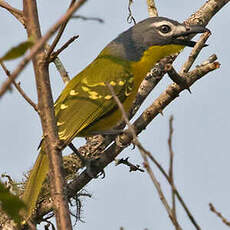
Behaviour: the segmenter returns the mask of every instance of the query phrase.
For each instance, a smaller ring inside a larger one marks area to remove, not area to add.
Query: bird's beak
[[[192,47],[194,47],[196,43],[196,42],[190,40],[191,38],[192,37],[199,33],[210,32],[210,30],[202,26],[196,25],[191,25],[189,26],[185,26],[185,30],[180,32],[179,32],[173,36],[173,43],[176,44]]]

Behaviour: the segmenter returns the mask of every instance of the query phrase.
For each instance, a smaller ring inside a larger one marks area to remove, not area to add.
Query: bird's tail
[[[32,169],[30,172],[28,180],[27,180],[25,189],[22,198],[25,203],[27,206],[25,217],[27,219],[31,216],[34,209],[36,205],[37,200],[42,187],[42,185],[48,173],[49,168],[49,164],[48,157],[44,150],[44,143],[42,143],[40,152]]]

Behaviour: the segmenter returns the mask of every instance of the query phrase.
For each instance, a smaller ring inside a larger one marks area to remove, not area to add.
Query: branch
[[[205,46],[205,43],[211,34],[210,32],[206,32],[201,35],[199,40],[194,47],[187,60],[183,65],[180,72],[181,74],[182,75],[184,74],[182,73],[187,73],[193,64],[195,60],[204,46]]]
[[[174,219],[176,219],[176,203],[175,198],[176,192],[175,194],[174,177],[173,171],[174,153],[172,148],[172,144],[173,128],[173,116],[170,116],[169,123],[169,135],[168,142],[170,157],[169,174],[168,172],[171,187],[172,203],[172,214]]]
[[[130,25],[133,21],[134,24],[136,24],[136,21],[132,13],[131,6],[131,5],[133,2],[133,0],[129,0],[128,7],[128,14],[127,21]]]
[[[193,224],[197,230],[201,230],[200,226],[198,225],[188,208],[181,196],[177,189],[176,188],[174,184],[174,192],[185,211],[190,220]],[[167,180],[170,185],[171,183],[171,181],[165,170],[163,168],[158,162],[152,155],[148,155],[148,156],[157,167],[166,179]]]
[[[12,83],[25,67],[28,63],[39,51],[44,45],[49,38],[57,31],[61,24],[62,24],[71,17],[74,12],[84,4],[87,0],[79,0],[71,7],[68,10],[54,25],[50,28],[44,36],[39,39],[31,49],[30,53],[23,58],[23,59],[12,73],[9,80],[5,81],[2,85],[0,89],[0,99],[4,94],[9,88],[11,83]]]
[[[214,207],[212,203],[209,203],[210,211],[211,211],[217,215],[222,221],[222,222],[228,226],[229,228],[230,224],[230,221],[229,221],[224,217],[223,216],[221,213],[222,212],[218,212],[215,207]]]
[[[173,211],[170,207],[161,189],[160,185],[155,176],[153,172],[150,167],[147,156],[149,153],[146,151],[142,151],[141,154],[144,160],[144,166],[146,169],[153,183],[156,188],[161,201],[163,204],[170,218],[170,219],[177,230],[182,230],[182,229],[179,224],[177,220],[175,215],[174,215]]]
[[[129,168],[129,172],[137,171],[144,172],[144,170],[140,168],[140,165],[135,165],[128,161],[129,157],[124,158],[126,159],[120,158],[122,159],[117,159],[113,160],[115,161],[115,166],[117,166],[121,164],[127,165]]]
[[[35,111],[39,112],[38,109],[37,105],[29,98],[20,86],[20,83],[15,83],[17,82],[13,81],[13,84],[18,91],[25,100],[33,107]],[[7,76],[10,77],[10,72],[6,67],[3,62],[0,62],[0,64],[2,67]]]
[[[69,77],[67,72],[64,66],[58,57],[56,57],[53,62],[54,62],[55,65],[57,69],[60,74],[65,85],[70,81],[70,77]]]
[[[56,57],[65,49],[80,36],[78,35],[76,36],[74,36],[67,41],[61,48],[51,54],[49,62],[53,62]]]
[[[1,7],[7,10],[8,11],[18,20],[25,26],[25,20],[23,14],[23,12],[22,11],[15,8],[10,5],[3,0],[0,0],[0,7]]]
[[[62,23],[57,35],[54,40],[53,42],[47,51],[47,60],[49,59],[51,54],[52,54],[53,51],[60,39],[65,29],[70,18],[70,17],[67,19]],[[71,8],[74,4],[76,1],[77,0],[71,0],[71,2],[68,10],[71,9]],[[72,18],[72,15],[71,16]]]
[[[157,7],[156,9],[155,1],[153,0],[147,0],[148,12],[150,17],[154,17],[158,16]]]
[[[51,194],[54,211],[58,230],[64,229],[68,230],[72,230],[72,226],[69,212],[68,201],[65,194],[65,185],[63,169],[63,163],[62,154],[59,147],[59,140],[54,111],[54,108],[49,76],[48,67],[48,62],[46,62],[46,57],[45,48],[40,47],[43,49],[39,49],[36,55],[33,59],[33,63],[36,81],[38,100],[38,104],[43,132],[44,139],[45,149],[48,156],[49,162],[49,169],[50,177],[56,179],[51,181]],[[28,37],[33,37],[35,41],[39,41],[41,38],[41,34],[39,20],[38,18],[37,5],[35,0],[23,0],[23,11],[26,18],[26,26]],[[27,218],[30,216],[26,216]]]
[[[81,19],[85,21],[89,20],[96,21],[100,23],[104,23],[104,20],[98,17],[88,17],[81,15],[74,15],[70,18],[73,19]]]

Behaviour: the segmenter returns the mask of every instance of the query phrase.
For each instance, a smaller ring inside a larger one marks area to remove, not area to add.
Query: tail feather
[[[41,190],[42,185],[48,173],[49,168],[49,164],[48,157],[44,150],[44,144],[42,144],[40,152],[37,158],[34,166],[29,175],[24,192],[22,198],[26,204],[27,206],[27,210],[25,216],[27,220],[30,216],[31,216],[34,209],[35,208],[38,197]]]

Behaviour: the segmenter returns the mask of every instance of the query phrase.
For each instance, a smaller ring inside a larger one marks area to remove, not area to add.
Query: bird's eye
[[[162,25],[160,28],[160,31],[165,34],[170,32],[171,30],[170,26],[166,25]]]

